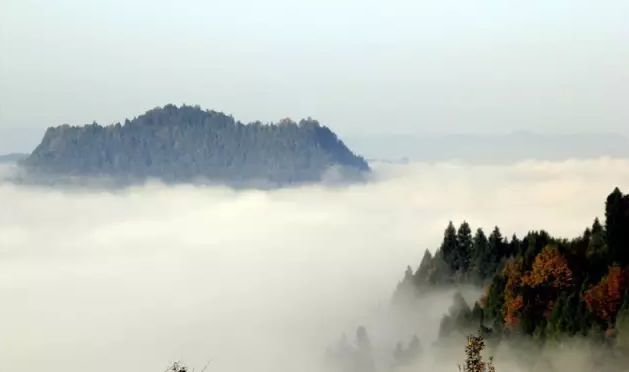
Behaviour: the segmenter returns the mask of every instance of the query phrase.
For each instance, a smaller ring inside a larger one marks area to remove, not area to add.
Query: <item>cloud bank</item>
[[[547,228],[552,235],[570,237],[580,233],[596,216],[603,217],[603,199],[614,186],[629,189],[629,160],[603,159],[556,162],[526,162],[509,165],[474,166],[452,163],[395,165],[375,164],[374,179],[367,183],[349,186],[313,186],[265,191],[187,185],[167,186],[156,183],[114,191],[91,189],[65,190],[0,183],[0,327],[0,360],[8,371],[161,371],[171,360],[183,360],[199,369],[210,359],[210,371],[323,371],[324,350],[344,332],[352,335],[357,325],[365,325],[374,339],[374,346],[384,356],[395,340],[417,333],[425,346],[434,341],[440,315],[448,309],[450,294],[431,299],[411,330],[396,326],[388,309],[390,295],[407,264],[418,264],[425,249],[436,249],[447,222],[467,220],[474,227],[492,228],[497,223],[505,233],[522,235],[531,229]],[[449,359],[443,370],[456,370],[455,360]]]

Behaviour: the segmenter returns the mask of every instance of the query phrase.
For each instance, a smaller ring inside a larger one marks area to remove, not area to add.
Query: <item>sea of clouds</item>
[[[456,163],[375,164],[371,181],[347,186],[308,186],[270,190],[234,190],[230,188],[188,185],[169,186],[154,182],[125,189],[40,187],[0,181],[0,364],[2,370],[63,372],[162,371],[174,360],[182,360],[199,370],[210,360],[208,371],[325,371],[325,349],[346,332],[350,341],[357,326],[365,325],[373,342],[379,370],[388,370],[386,357],[397,341],[418,334],[426,354],[436,337],[439,319],[449,306],[452,293],[429,298],[417,313],[413,329],[398,327],[389,307],[391,295],[407,264],[416,267],[426,249],[438,248],[446,224],[451,220],[458,224],[464,220],[489,232],[497,223],[506,236],[543,228],[558,237],[574,237],[604,213],[604,198],[616,186],[629,191],[629,160],[602,159],[555,162],[523,162],[507,165],[475,165]],[[457,359],[463,359],[463,345],[447,360],[425,357],[420,364],[431,370],[457,371]],[[14,167],[5,164],[0,173],[10,176]]]

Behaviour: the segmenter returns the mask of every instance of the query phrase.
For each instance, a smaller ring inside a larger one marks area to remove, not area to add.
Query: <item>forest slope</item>
[[[244,183],[255,182],[271,184],[284,184],[322,181],[329,169],[336,169],[343,175],[360,175],[370,170],[365,160],[351,152],[330,129],[311,119],[302,120],[298,123],[286,119],[277,124],[263,124],[259,122],[244,124],[225,114],[213,111],[202,110],[198,107],[166,105],[149,111],[123,124],[104,126],[96,124],[81,126],[64,125],[47,129],[41,144],[21,163],[29,170],[40,174],[70,176],[105,176],[129,180],[155,178],[170,182],[202,180],[225,183]]]

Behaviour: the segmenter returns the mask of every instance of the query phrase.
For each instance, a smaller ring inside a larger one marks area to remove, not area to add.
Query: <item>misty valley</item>
[[[378,372],[383,371],[625,371],[629,328],[629,281],[625,248],[629,242],[629,196],[609,185],[628,185],[628,160],[603,158],[590,160],[532,161],[493,165],[452,162],[395,164],[372,162],[368,179],[338,183],[313,182],[278,187],[180,182],[151,178],[113,187],[111,182],[41,182],[41,178],[27,182],[21,160],[0,164],[0,200],[4,210],[0,217],[0,294],[5,300],[1,310],[3,341],[0,357],[16,370],[110,371],[115,370],[169,370]]]
[[[0,372],[629,372],[629,47],[629,1],[363,0],[0,0]]]
[[[489,372],[502,371],[623,371],[629,360],[629,195],[609,185],[627,185],[629,160],[609,158],[515,161],[497,164],[455,161],[423,162],[370,162],[353,152],[329,129],[313,119],[244,124],[222,113],[190,105],[158,107],[122,124],[50,127],[31,154],[5,156],[0,164],[0,253],[0,294],[6,301],[1,311],[6,348],[0,348],[0,357],[17,370],[112,371],[122,365],[123,370],[201,371],[292,370],[328,372],[441,371]]]

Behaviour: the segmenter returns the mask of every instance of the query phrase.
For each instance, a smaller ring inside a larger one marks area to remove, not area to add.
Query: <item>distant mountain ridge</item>
[[[169,182],[204,180],[222,183],[240,183],[257,182],[275,184],[305,183],[321,181],[332,168],[344,175],[361,175],[370,170],[367,162],[347,148],[330,129],[309,118],[296,123],[286,118],[277,124],[263,124],[259,122],[244,124],[223,113],[202,109],[197,106],[183,106],[167,105],[150,110],[134,119],[108,126],[96,124],[81,126],[64,125],[48,128],[41,142],[31,154],[20,163],[29,171],[39,174],[63,176],[104,176],[132,180],[156,178]]]
[[[7,153],[9,154],[4,154],[0,155],[0,162],[16,162],[24,159],[28,157],[28,154],[18,153]]]

